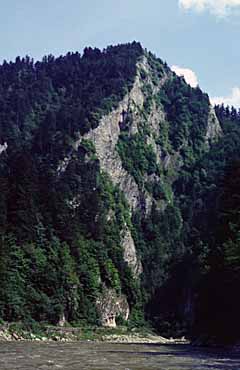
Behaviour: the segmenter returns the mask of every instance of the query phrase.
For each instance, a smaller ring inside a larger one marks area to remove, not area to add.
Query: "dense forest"
[[[240,280],[240,236],[239,232],[240,186],[240,113],[234,108],[216,106],[214,113],[207,95],[198,88],[190,87],[183,78],[175,75],[164,62],[142,48],[139,43],[111,46],[103,50],[86,48],[82,54],[72,53],[55,58],[51,55],[36,63],[29,57],[17,57],[15,62],[4,62],[0,67],[0,260],[0,317],[2,321],[31,323],[36,321],[57,324],[63,315],[69,323],[76,325],[101,325],[101,314],[97,303],[109,288],[118,296],[125,296],[131,312],[127,325],[136,326],[151,325],[163,335],[186,335],[193,338],[201,337],[221,342],[239,340],[239,302],[235,299]],[[102,165],[98,147],[86,135],[96,131],[103,119],[110,116],[128,96],[128,108],[120,113],[123,121],[119,122],[119,134],[114,155],[121,160],[123,177],[130,178],[139,193],[140,201],[134,209],[129,203],[127,195]],[[124,255],[122,236],[125,229],[129,230],[142,270],[136,275]],[[144,102],[140,107],[129,98],[136,87]],[[151,200],[151,206],[147,212],[143,205],[147,198]],[[124,318],[118,313],[116,321],[123,324]],[[216,130],[209,138],[210,123]]]
[[[129,294],[134,305],[139,288],[131,279],[131,271],[123,261],[119,235],[122,225],[128,217],[127,204],[121,192],[111,184],[107,174],[101,173],[93,145],[86,140],[82,142],[66,171],[62,174],[57,172],[58,163],[72,151],[72,144],[76,138],[76,132],[82,134],[97,125],[100,117],[110,111],[132,85],[136,71],[136,61],[142,52],[142,47],[138,44],[107,48],[102,52],[97,49],[86,48],[82,56],[76,53],[57,58],[49,56],[34,64],[30,58],[17,58],[15,63],[3,63],[0,69],[1,93],[0,125],[2,146],[6,142],[9,149],[1,154],[1,281],[0,296],[1,318],[9,321],[30,320],[57,322],[64,311],[69,321],[87,321],[95,324],[98,319],[94,303],[98,294],[104,287],[101,282]],[[117,218],[110,223],[106,221],[109,208],[114,208]],[[71,203],[77,193],[78,207]],[[94,220],[101,214],[99,221]]]

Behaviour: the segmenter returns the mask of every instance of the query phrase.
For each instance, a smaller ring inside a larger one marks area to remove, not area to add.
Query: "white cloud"
[[[198,83],[198,80],[196,75],[191,69],[185,68],[180,67],[176,65],[174,65],[170,68],[179,76],[183,76],[188,84],[193,87],[197,87]]]
[[[240,88],[238,87],[234,87],[232,90],[231,95],[224,97],[213,97],[210,99],[213,105],[214,104],[222,104],[237,107],[235,108],[240,108]]]
[[[229,12],[235,8],[240,6],[240,0],[179,0],[179,6],[184,9],[188,10],[192,9],[197,11],[200,12],[207,10],[216,15],[220,17],[223,17],[229,14]]]
[[[211,97],[210,100],[213,105],[219,105],[223,104],[227,106],[233,106],[240,109],[240,87],[236,87],[232,88],[231,92],[232,93],[227,96],[223,96]],[[180,67],[176,65],[171,66],[171,70],[175,72],[178,76],[183,76],[188,84],[193,87],[197,87],[198,85],[198,80],[197,76],[194,71],[190,70],[192,69]]]

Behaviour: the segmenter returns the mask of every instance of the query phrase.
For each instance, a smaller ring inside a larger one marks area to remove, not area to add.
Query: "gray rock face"
[[[218,140],[223,134],[221,127],[215,112],[214,108],[210,105],[208,120],[208,123],[206,135],[206,144],[208,145],[214,142],[218,141]]]
[[[154,86],[150,78],[149,65],[145,57],[138,64],[136,78],[132,89],[119,104],[118,107],[109,114],[102,117],[97,128],[90,131],[84,135],[84,139],[91,140],[95,147],[97,156],[100,162],[101,169],[109,175],[113,183],[118,186],[124,193],[130,207],[130,211],[134,211],[139,207],[145,215],[150,213],[153,201],[153,198],[145,191],[140,190],[135,180],[124,168],[120,157],[117,150],[117,145],[121,131],[121,126],[124,122],[124,113],[131,115],[131,125],[129,128],[129,134],[133,135],[137,133],[142,120],[142,112],[146,97],[143,91],[144,84],[148,83],[154,95],[166,81],[167,76],[164,76],[158,86]],[[150,134],[147,138],[147,144],[152,146],[157,158],[157,162],[161,162],[161,149],[156,145],[155,138],[159,136],[159,122],[165,119],[165,113],[154,101],[147,119]],[[122,243],[124,254],[124,258],[132,270],[134,276],[137,277],[142,271],[142,266],[136,254],[136,248],[130,231],[127,227],[123,232]],[[143,82],[140,76],[140,69],[145,70],[148,80]],[[80,139],[77,145],[81,143],[81,137]]]
[[[140,193],[137,185],[134,179],[123,167],[122,162],[116,148],[120,133],[120,126],[123,121],[123,113],[127,112],[131,109],[134,124],[132,128],[133,132],[137,132],[137,120],[138,122],[137,110],[142,109],[144,101],[144,96],[141,89],[141,84],[139,76],[137,75],[133,88],[124,98],[119,104],[119,106],[109,114],[102,117],[97,128],[88,132],[83,138],[90,140],[94,143],[97,155],[100,162],[101,169],[105,172],[108,173],[113,183],[119,186],[122,191],[124,191],[127,200],[130,206],[131,210],[135,210],[140,202]]]
[[[8,146],[9,145],[5,142],[2,146],[0,143],[0,155],[7,150]]]
[[[150,145],[156,155],[157,163],[161,163],[164,169],[171,167],[176,170],[181,167],[182,163],[181,157],[179,152],[162,155],[161,147],[155,143],[160,134],[160,122],[166,121],[166,115],[162,107],[153,98],[151,104],[150,110],[143,118],[144,104],[150,93],[153,96],[158,93],[168,78],[171,78],[171,72],[164,74],[157,84],[152,81],[151,68],[146,57],[144,57],[137,63],[137,72],[134,83],[132,88],[119,103],[117,108],[102,117],[97,128],[91,130],[83,136],[79,135],[79,139],[73,145],[73,149],[77,150],[83,139],[89,140],[94,144],[97,156],[99,160],[101,170],[107,173],[114,185],[118,186],[124,193],[129,205],[131,213],[137,209],[141,209],[142,213],[146,215],[150,213],[154,201],[158,210],[164,210],[168,204],[164,201],[160,201],[156,202],[150,194],[145,190],[139,188],[133,176],[126,171],[123,165],[117,149],[117,145],[121,132],[121,128],[127,115],[131,116],[128,132],[130,136],[137,134],[144,119],[150,132],[146,135],[146,145]],[[137,277],[142,271],[142,266],[137,256],[136,249],[130,230],[126,226],[122,233],[122,238],[121,242],[123,249],[125,260],[131,268],[134,276]],[[208,122],[206,134],[206,145],[208,146],[222,135],[222,131],[214,110],[210,105]],[[71,155],[61,162],[58,167],[58,175],[65,171],[71,159]],[[149,183],[154,182],[162,183],[160,177],[152,179],[151,176],[145,175],[145,181]],[[74,209],[79,206],[76,197],[68,204]],[[141,71],[145,71],[145,79],[141,79]],[[148,86],[147,95],[145,87]],[[170,182],[175,179],[168,178]]]
[[[83,139],[91,140],[95,147],[96,153],[100,163],[101,170],[107,173],[114,185],[117,185],[124,193],[129,205],[131,213],[138,208],[145,214],[149,214],[153,203],[153,199],[146,191],[139,188],[135,180],[124,168],[120,157],[117,150],[117,145],[121,131],[121,125],[124,124],[124,115],[129,114],[131,117],[131,124],[129,128],[129,135],[137,134],[143,119],[144,103],[147,97],[144,93],[144,86],[149,85],[153,95],[157,93],[162,86],[167,81],[168,76],[164,74],[158,85],[154,85],[151,78],[150,68],[147,58],[143,57],[141,61],[137,63],[137,74],[132,88],[129,92],[112,112],[102,117],[97,128],[91,130],[83,136],[79,135],[79,139],[73,145],[73,149],[77,150]],[[151,145],[156,155],[158,164],[161,160],[161,148],[156,145],[156,139],[159,135],[159,122],[165,119],[165,112],[153,101],[150,112],[147,116],[147,125],[149,128],[149,134],[146,139],[146,144]],[[126,226],[122,233],[122,245],[124,253],[124,258],[132,270],[134,276],[137,277],[142,271],[142,266],[137,256],[135,244],[130,231]],[[59,165],[57,171],[59,175],[65,171],[71,160],[71,155],[63,160]],[[74,210],[78,204],[74,198],[69,204]],[[143,81],[141,77],[141,70],[144,70],[147,78]]]
[[[129,267],[131,268],[134,276],[136,279],[143,271],[143,270],[141,262],[137,256],[136,248],[130,231],[128,227],[126,225],[126,227],[122,232],[122,237],[121,244],[123,248],[125,262],[127,262]]]
[[[150,145],[156,156],[156,161],[165,170],[169,170],[167,181],[171,184],[175,179],[179,170],[183,164],[183,160],[180,151],[169,151],[160,147],[157,140],[161,136],[160,127],[168,124],[165,112],[157,97],[157,95],[166,81],[172,77],[172,72],[166,73],[156,81],[156,76],[153,76],[147,57],[143,57],[137,64],[137,74],[132,88],[112,111],[101,118],[97,127],[92,129],[83,136],[79,134],[79,138],[73,145],[73,152],[77,151],[83,139],[91,141],[95,147],[96,155],[99,161],[101,171],[108,174],[113,184],[122,190],[129,205],[130,211],[140,210],[146,217],[151,211],[153,203],[160,212],[164,212],[171,199],[161,199],[157,200],[145,190],[139,187],[134,178],[124,167],[118,151],[117,145],[121,134],[121,129],[127,129],[127,133],[130,137],[137,134],[143,126],[147,129],[144,138],[146,145]],[[115,290],[104,287],[102,295],[98,297],[96,303],[102,326],[116,327],[116,317],[120,315],[127,321],[129,315],[129,306],[125,296],[117,294]],[[143,270],[142,264],[137,254],[136,247],[129,228],[126,224],[121,231],[121,242],[124,260],[131,269],[134,278],[138,279]],[[205,138],[207,147],[220,138],[222,134],[221,127],[212,106],[210,106]],[[144,181],[149,184],[160,184],[165,180],[156,174],[150,175],[145,174]],[[69,154],[59,165],[57,170],[58,176],[65,171],[71,160],[73,154]],[[74,212],[79,205],[77,196],[68,203]],[[115,217],[114,212],[110,210],[108,218]],[[141,71],[145,72],[145,78],[141,78]],[[149,104],[147,110],[145,103]],[[126,121],[126,117],[131,118]]]
[[[105,288],[103,294],[97,299],[96,304],[99,313],[102,326],[109,327],[116,327],[116,317],[121,316],[124,320],[128,321],[130,311],[128,303],[126,297],[123,295],[117,295],[116,290],[112,289]]]
[[[134,179],[124,168],[116,147],[118,142],[121,130],[120,128],[124,120],[124,113],[131,115],[131,125],[129,129],[130,136],[137,133],[142,120],[142,112],[144,107],[144,103],[146,98],[143,91],[146,83],[151,87],[153,95],[157,92],[166,81],[167,76],[163,77],[158,86],[154,86],[149,76],[149,66],[146,58],[144,56],[137,66],[137,73],[133,87],[129,93],[125,96],[116,109],[109,114],[102,117],[97,128],[88,132],[83,138],[92,141],[95,146],[96,152],[100,162],[101,169],[108,173],[113,183],[118,186],[124,193],[132,212],[137,208],[141,208],[146,214],[150,211],[152,203],[151,197],[146,192],[142,192]],[[161,161],[160,157],[161,149],[155,144],[154,136],[159,136],[159,122],[165,119],[165,113],[161,108],[156,106],[155,101],[151,107],[151,111],[148,116],[147,121],[150,133],[146,143],[152,145],[157,157],[157,161]],[[142,81],[140,74],[141,69],[145,71],[148,77],[147,81]]]
[[[153,95],[159,91],[169,76],[165,74],[159,81],[158,85],[154,85],[151,78],[150,67],[145,56],[137,63],[137,74],[132,88],[129,92],[112,112],[102,117],[97,128],[91,130],[83,136],[79,135],[79,139],[73,145],[73,149],[77,150],[83,139],[91,140],[95,147],[97,156],[100,162],[101,169],[109,175],[113,183],[118,186],[124,193],[130,207],[131,212],[141,207],[142,212],[147,214],[151,211],[152,200],[147,192],[140,190],[135,180],[124,168],[116,147],[118,142],[121,130],[121,126],[124,122],[124,114],[131,114],[131,125],[129,128],[129,134],[133,135],[137,133],[143,119],[142,114],[146,97],[144,94],[144,86],[149,85]],[[153,102],[150,113],[148,114],[147,123],[150,133],[146,140],[146,144],[151,145],[156,155],[158,163],[161,161],[161,148],[156,145],[155,139],[159,134],[159,122],[165,119],[165,114],[163,110]],[[71,160],[71,154],[60,162],[57,169],[59,175],[65,171]],[[147,77],[144,82],[141,77],[141,70],[145,71]]]

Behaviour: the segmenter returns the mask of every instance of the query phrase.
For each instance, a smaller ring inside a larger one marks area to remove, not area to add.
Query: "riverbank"
[[[140,329],[130,329],[126,327],[111,328],[95,327],[68,327],[46,326],[39,326],[33,330],[26,329],[22,324],[5,324],[0,327],[0,341],[51,341],[64,342],[89,341],[115,343],[131,343],[154,344],[187,344],[189,343],[184,337],[175,339],[173,338],[165,338],[154,333],[150,330]]]

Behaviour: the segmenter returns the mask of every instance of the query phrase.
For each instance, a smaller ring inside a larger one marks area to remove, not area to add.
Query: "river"
[[[221,370],[240,369],[240,354],[217,349],[207,349],[191,347],[190,345],[171,345],[117,344],[86,342],[64,343],[20,342],[0,342],[0,370],[53,370],[57,369],[70,370],[147,370],[155,369],[162,370],[197,370],[216,369]]]

